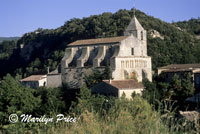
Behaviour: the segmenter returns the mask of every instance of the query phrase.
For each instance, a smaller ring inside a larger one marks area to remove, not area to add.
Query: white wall
[[[123,91],[125,93],[126,97],[126,98],[130,99],[133,97],[131,96],[134,91],[136,94],[140,94],[141,96],[143,89],[120,89],[118,92],[118,96],[119,98],[123,95]]]
[[[47,83],[47,78],[46,77],[38,81],[39,83],[39,87],[44,86],[44,82],[46,87]]]

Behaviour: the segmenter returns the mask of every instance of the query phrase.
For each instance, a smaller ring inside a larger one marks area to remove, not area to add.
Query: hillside
[[[196,19],[194,18],[193,18],[188,21],[180,21],[176,23],[173,24],[179,27],[183,30],[195,35],[200,35],[200,17]]]
[[[17,40],[21,37],[0,37],[0,43],[4,41],[8,41]]]
[[[5,51],[13,51],[8,57],[0,59],[1,68],[0,76],[4,76],[6,73],[17,74],[21,75],[24,77],[31,74],[36,73],[45,73],[48,66],[50,67],[50,70],[54,70],[58,65],[60,61],[64,54],[64,50],[67,44],[74,41],[79,39],[98,38],[106,37],[117,36],[123,35],[123,32],[129,23],[133,15],[133,10],[120,10],[114,14],[110,13],[105,13],[98,15],[93,15],[89,17],[81,19],[74,18],[68,21],[62,26],[56,29],[38,29],[33,32],[24,34],[16,43],[13,42],[14,50],[13,47]],[[136,12],[136,16],[142,25],[148,32],[148,55],[152,56],[152,65],[154,70],[158,67],[174,63],[199,63],[200,61],[199,56],[200,58],[200,41],[196,39],[193,29],[189,31],[178,28],[181,27],[179,22],[171,24],[163,21],[159,19],[149,16],[138,10]],[[190,25],[189,21],[187,25]]]

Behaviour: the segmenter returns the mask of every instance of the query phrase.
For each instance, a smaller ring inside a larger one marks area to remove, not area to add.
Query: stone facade
[[[116,37],[95,39],[79,40],[68,44],[66,49],[65,54],[61,62],[61,81],[65,83],[71,83],[75,87],[80,87],[84,81],[85,75],[91,74],[93,68],[97,68],[101,70],[108,64],[112,73],[112,78],[115,80],[136,79],[140,82],[144,78],[148,78],[151,82],[152,78],[152,74],[151,59],[147,54],[147,41],[146,32],[143,28],[138,21],[136,17],[133,17],[129,25],[126,29],[123,36]]]

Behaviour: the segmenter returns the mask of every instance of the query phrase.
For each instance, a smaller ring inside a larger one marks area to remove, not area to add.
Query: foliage
[[[153,104],[153,106],[157,106],[158,105],[158,101],[161,99],[161,95],[159,89],[158,91],[157,84],[155,82],[151,82],[147,79],[144,79],[143,82],[143,84],[145,88],[142,94],[143,98],[144,98],[151,104]]]
[[[65,105],[64,101],[63,100],[61,90],[58,88],[52,88],[40,87],[40,88],[36,90],[35,95],[36,96],[40,96],[42,101],[39,108],[35,111],[37,115],[40,115],[44,114],[51,115],[55,113],[60,113],[64,111]]]
[[[11,55],[13,54],[13,50],[16,49],[16,41],[4,41],[0,43],[0,60],[4,60],[4,59],[8,60]]]
[[[175,74],[172,81],[171,87],[172,89],[171,88],[172,92],[173,90],[172,99],[178,100],[176,101],[181,102],[181,104],[183,104],[185,100],[186,99],[191,96],[194,95],[194,91],[195,91],[194,87],[192,83],[192,77],[190,73],[185,73],[184,75],[184,79],[180,79],[178,75]]]
[[[175,102],[174,108],[176,107],[180,107],[176,110],[186,110],[187,106],[188,106],[184,100],[193,95],[194,95],[194,90],[195,92],[194,86],[192,83],[192,77],[190,73],[185,73],[183,78],[180,79],[178,75],[176,74],[175,73],[173,77],[171,83],[165,83],[163,77],[166,77],[165,74],[162,74],[152,82],[147,81],[149,80],[144,80],[143,83],[145,87],[145,89],[143,92],[143,97],[151,104],[157,109],[161,106],[164,101],[170,101]]]
[[[93,69],[92,73],[90,75],[85,77],[85,81],[88,87],[91,87],[96,84],[102,81],[103,80],[107,80],[112,79],[110,67],[107,65],[106,65],[102,72],[98,69],[97,68]]]
[[[183,127],[179,124],[185,124],[185,121],[179,120],[176,118],[172,107],[169,101],[163,100],[163,105],[157,107],[158,112],[154,111],[154,106],[160,104],[154,100],[161,100],[163,96],[158,97],[164,88],[165,90],[163,94],[168,91],[166,88],[171,88],[166,84],[161,82],[158,84],[150,82],[146,80],[145,81],[146,90],[144,90],[143,96],[146,100],[137,95],[133,95],[133,99],[126,99],[125,96],[120,98],[110,98],[99,95],[92,95],[92,94],[85,84],[77,95],[77,99],[72,104],[70,109],[68,111],[66,100],[71,98],[64,96],[71,92],[65,84],[60,88],[46,88],[44,87],[37,89],[34,93],[29,87],[27,91],[21,89],[26,89],[18,83],[15,79],[8,75],[2,81],[0,88],[1,93],[0,102],[0,107],[2,111],[1,114],[1,123],[2,127],[0,132],[5,133],[44,133],[56,134],[57,133],[103,133],[107,134],[114,133],[137,133],[135,134],[144,133],[189,133],[187,132],[193,133],[198,132],[197,126],[193,127],[194,123],[186,122],[186,126]],[[77,123],[67,123],[63,122],[57,123],[49,123],[46,125],[43,123],[23,123],[19,122],[15,124],[8,124],[2,120],[6,120],[10,113],[15,113],[19,114],[28,113],[38,117],[45,115],[49,115],[54,118],[56,114],[64,113],[66,116],[72,116],[77,118]],[[5,111],[4,106],[5,105],[13,107],[11,112]],[[186,78],[185,83],[187,85],[189,83]],[[9,101],[5,101],[5,98],[10,98]],[[147,100],[154,104],[150,105]],[[8,90],[9,95],[4,92]],[[157,94],[152,96],[151,96],[153,92]],[[16,91],[13,90],[15,86]],[[23,102],[21,98],[24,98]],[[163,87],[163,89],[159,88]],[[23,107],[16,107],[21,106]]]
[[[179,27],[183,30],[185,30],[192,34],[200,35],[200,17],[196,19],[194,18],[193,18],[188,21],[181,21],[183,22],[180,21],[176,23],[174,23],[174,25]]]
[[[9,123],[8,122],[8,116],[13,113],[31,113],[38,108],[41,100],[40,97],[35,97],[33,94],[34,91],[31,89],[27,87],[28,88],[24,88],[19,82],[9,75],[6,75],[1,82],[0,87],[0,116],[1,124]]]

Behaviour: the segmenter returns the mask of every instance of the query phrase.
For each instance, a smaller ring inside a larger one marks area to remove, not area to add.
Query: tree
[[[106,80],[112,79],[112,74],[110,73],[112,73],[109,66],[107,65],[109,64],[106,64],[103,74],[103,79]]]
[[[92,102],[93,104],[94,95],[93,97],[89,88],[88,90],[88,87],[86,85],[85,83],[80,90],[80,92],[77,96],[78,98],[78,102],[76,103],[72,103],[71,110],[74,110],[72,111],[78,114],[81,114],[81,112],[86,111],[84,110],[91,111],[92,111],[93,107]]]
[[[40,87],[40,88],[36,90],[36,96],[40,96],[42,101],[40,105],[40,107],[38,111],[37,112],[36,110],[37,114],[43,115],[41,114],[54,114],[58,113],[65,112],[64,109],[65,111],[65,104],[63,100],[62,93],[60,88],[52,88]]]
[[[85,81],[88,88],[89,86],[89,88],[98,83],[102,81],[103,79],[102,73],[97,69],[95,68],[92,72],[92,74],[86,77],[85,76]]]
[[[35,97],[33,94],[34,90],[27,87],[26,89],[24,86],[23,86],[16,80],[10,75],[8,74],[9,75],[5,76],[1,82],[0,87],[0,116],[0,121],[2,124],[7,123],[9,114],[16,113],[24,113],[24,114],[28,113],[32,113],[38,108],[41,101],[40,97]]]
[[[194,88],[192,81],[192,77],[190,73],[186,73],[185,72],[184,77],[183,79],[180,79],[178,75],[175,74],[173,77],[173,79],[171,85],[171,89],[173,92],[174,99],[181,101],[185,100],[188,97],[194,94],[195,89]]]
[[[161,91],[162,90],[157,88],[157,83],[155,82],[151,82],[147,79],[144,79],[143,82],[143,84],[145,88],[143,91],[142,96],[144,98],[151,104],[152,104],[157,107],[158,105],[158,101],[160,100],[161,96],[160,94],[162,93],[160,93]]]
[[[194,95],[194,90],[195,92],[194,86],[192,82],[192,78],[191,73],[185,73],[184,76],[183,83],[182,81],[183,88],[182,97],[185,98],[189,97],[190,96]]]
[[[182,93],[182,89],[184,89],[182,87],[181,80],[180,80],[178,75],[176,74],[175,74],[172,79],[171,85],[171,89],[173,92],[173,96],[177,98],[179,98]]]

